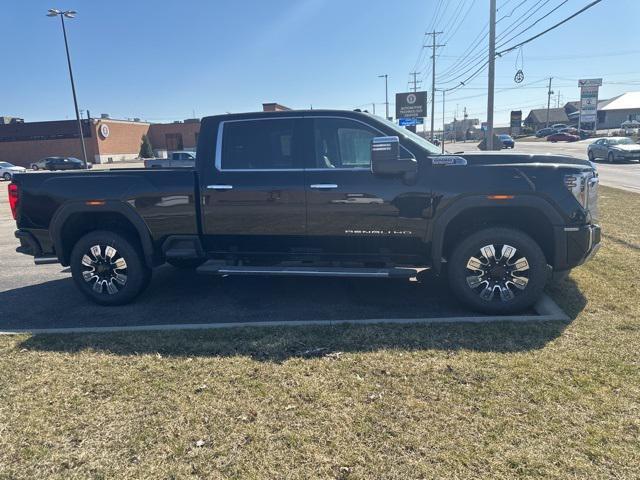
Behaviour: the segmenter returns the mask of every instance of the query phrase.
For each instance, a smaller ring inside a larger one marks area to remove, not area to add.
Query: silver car
[[[0,177],[7,181],[11,181],[14,174],[19,173],[23,173],[27,170],[24,167],[16,166],[8,162],[0,162]]]
[[[588,146],[588,158],[592,161],[599,158],[608,160],[609,164],[619,160],[640,160],[640,145],[633,142],[633,140],[627,137],[610,137],[599,139]]]

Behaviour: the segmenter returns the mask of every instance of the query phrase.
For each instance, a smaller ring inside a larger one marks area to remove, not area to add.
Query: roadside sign
[[[399,118],[399,125],[402,126],[413,126],[420,125],[424,124],[424,119],[420,117],[421,118]]]
[[[602,84],[602,78],[596,79],[582,79],[577,82],[581,90],[580,103],[579,125],[588,124],[593,124],[592,130],[596,130],[597,126],[597,109],[599,88]]]
[[[581,87],[597,87],[602,86],[602,78],[599,78],[595,79],[582,79],[578,80],[578,86]]]
[[[400,119],[405,118],[417,118],[426,117],[427,107],[427,92],[409,92],[405,93],[396,93],[396,118]]]
[[[522,123],[522,110],[517,111],[511,111],[510,118],[510,131],[511,135],[519,135]]]

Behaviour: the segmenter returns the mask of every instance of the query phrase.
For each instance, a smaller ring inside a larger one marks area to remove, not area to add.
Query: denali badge
[[[465,158],[458,156],[444,155],[439,156],[431,157],[432,165],[451,166],[466,166],[467,162]]]
[[[405,230],[371,230],[349,229],[345,230],[345,234],[350,235],[410,235],[414,232]]]

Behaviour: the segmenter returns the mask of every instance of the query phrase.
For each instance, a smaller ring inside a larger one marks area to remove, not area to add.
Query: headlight
[[[564,176],[564,183],[567,188],[574,196],[583,208],[586,208],[588,195],[587,189],[588,179],[593,175],[587,172],[585,173],[579,173]]]

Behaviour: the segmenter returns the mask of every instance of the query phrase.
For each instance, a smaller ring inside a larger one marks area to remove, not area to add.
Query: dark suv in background
[[[84,169],[84,163],[79,159],[72,157],[59,157],[48,157],[30,165],[32,170],[48,170],[52,171],[59,170],[65,170]],[[89,164],[89,168],[91,168],[91,164]]]

